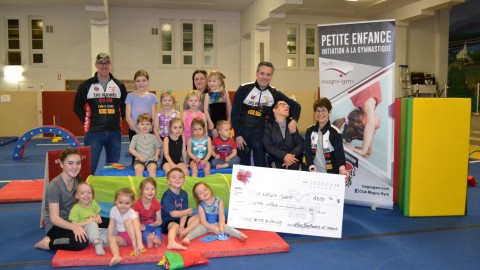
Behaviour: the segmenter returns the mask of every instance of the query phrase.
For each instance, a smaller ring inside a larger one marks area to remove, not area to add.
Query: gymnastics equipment
[[[18,137],[14,136],[15,137],[0,137],[0,146],[3,146],[9,144],[9,143],[14,142],[18,140]]]
[[[57,126],[49,125],[38,127],[31,130],[22,135],[15,145],[13,152],[13,159],[18,160],[22,159],[24,155],[24,150],[27,144],[31,138],[37,135],[46,134],[55,134],[61,137],[66,139],[66,140],[72,148],[78,148],[80,145],[80,143],[75,135],[74,135],[69,131],[61,127]]]
[[[54,135],[52,139],[52,143],[56,143],[62,140],[62,137],[57,137],[57,136],[54,132]],[[56,121],[56,115],[53,115],[53,125],[56,126],[57,126]],[[57,121],[59,122],[61,121]],[[61,123],[57,123],[59,124]],[[58,117],[59,119],[59,116]]]

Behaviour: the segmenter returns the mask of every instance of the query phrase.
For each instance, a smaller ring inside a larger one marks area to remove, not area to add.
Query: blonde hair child
[[[199,107],[201,100],[200,102],[201,95],[199,91],[197,90],[191,90],[187,95],[187,103],[189,107],[189,109],[184,111],[184,113],[182,117],[182,120],[184,124],[184,133],[185,143],[187,143],[189,138],[191,137],[191,125],[194,118],[200,118],[206,121],[206,118],[204,113],[200,111]]]
[[[208,92],[204,98],[204,110],[206,117],[208,128],[212,133],[212,137],[217,137],[218,133],[216,129],[215,130],[216,124],[219,120],[226,120],[230,121],[231,108],[231,104],[228,92],[225,89],[224,74],[218,71],[212,71],[207,75],[208,88]]]
[[[172,119],[177,118],[181,119],[181,113],[175,109],[176,104],[176,100],[172,93],[165,91],[163,91],[160,96],[160,101],[162,110],[156,114],[154,122],[154,133],[158,140],[162,142],[170,133],[169,124]]]
[[[108,238],[112,254],[112,258],[110,262],[110,266],[117,264],[122,260],[119,250],[119,246],[132,246],[135,257],[139,255],[143,252],[144,247],[142,241],[142,235],[140,223],[138,216],[132,208],[135,196],[133,191],[129,188],[121,188],[115,192],[115,205],[110,212],[110,220],[108,228]]]
[[[204,119],[198,118],[193,119],[191,128],[192,130],[192,136],[189,140],[187,144],[187,153],[191,160],[190,162],[190,166],[192,173],[192,177],[197,177],[200,169],[204,170],[204,175],[206,176],[210,175],[210,165],[209,160],[212,154],[212,143],[211,139],[207,136],[205,127],[206,125]]]
[[[73,223],[81,226],[87,231],[89,242],[94,244],[96,255],[106,255],[102,245],[108,245],[108,236],[107,229],[103,228],[99,228],[98,224],[102,224],[102,220],[99,214],[101,209],[97,202],[94,199],[94,189],[89,183],[82,181],[77,184],[77,188],[75,194],[75,203],[69,214],[69,220]]]

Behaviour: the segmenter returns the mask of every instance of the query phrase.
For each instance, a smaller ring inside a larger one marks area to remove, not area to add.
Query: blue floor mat
[[[18,140],[18,137],[0,137],[0,146],[3,146],[16,141]]]

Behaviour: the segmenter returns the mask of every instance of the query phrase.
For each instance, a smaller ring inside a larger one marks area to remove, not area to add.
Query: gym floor
[[[392,210],[378,209],[374,211],[370,208],[349,205],[345,205],[342,239],[337,239],[288,234],[279,234],[290,246],[290,252],[273,254],[238,257],[213,258],[208,265],[196,266],[194,269],[353,269],[479,269],[480,259],[480,187],[468,187],[467,204],[467,212],[466,216],[440,217],[404,217],[401,211],[396,207]],[[41,202],[35,203],[14,203],[0,204],[1,221],[0,226],[0,268],[11,269],[52,269],[51,264],[54,252],[34,249],[33,245],[44,236],[44,231],[39,226]],[[45,152],[68,147],[64,142],[52,143],[50,139],[32,139],[25,149],[24,158],[17,161],[12,159],[14,142],[0,147],[0,188],[9,181],[37,179],[43,179],[45,163]],[[480,147],[471,147],[469,174],[480,180],[480,151]],[[158,267],[154,263],[133,265],[117,265],[115,269],[141,269]],[[121,163],[128,163],[129,157],[127,153],[128,138],[123,138]],[[92,269],[92,267],[76,267],[73,269]],[[94,269],[109,268],[102,266]],[[104,161],[103,154],[100,163]]]

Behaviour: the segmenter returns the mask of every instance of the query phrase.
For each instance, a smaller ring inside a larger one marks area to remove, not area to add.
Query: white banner
[[[360,22],[318,26],[319,50],[320,96],[329,98],[333,106],[330,122],[339,129],[344,140],[344,147],[346,154],[346,167],[352,177],[346,188],[345,202],[354,204],[393,209],[393,183],[392,179],[393,157],[393,115],[395,64],[395,21],[382,21]]]
[[[345,176],[339,175],[256,167],[251,166],[233,165],[228,216],[228,223],[231,227],[268,231],[340,238],[342,234],[342,229],[345,183]]]

